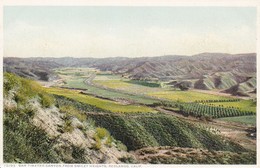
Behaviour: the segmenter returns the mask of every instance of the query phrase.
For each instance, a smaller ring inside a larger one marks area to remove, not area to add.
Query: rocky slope
[[[114,139],[106,129],[94,126],[93,121],[84,119],[86,116],[78,111],[74,111],[74,115],[71,114],[73,108],[68,111],[56,107],[51,103],[46,106],[42,103],[43,97],[41,97],[44,93],[40,91],[31,97],[20,90],[33,86],[29,83],[25,84],[23,80],[9,74],[5,79],[4,110],[4,162],[9,163],[82,163],[92,163],[96,164],[101,163],[107,163],[114,164],[123,163],[124,159],[127,159],[135,162],[134,156],[126,151],[126,147],[121,142]],[[49,95],[44,95],[46,99],[50,99]],[[26,103],[22,102],[21,97],[26,101]],[[7,86],[13,86],[8,88]]]

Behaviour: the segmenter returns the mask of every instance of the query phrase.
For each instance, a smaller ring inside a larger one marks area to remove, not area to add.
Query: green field
[[[129,88],[130,86],[131,88],[131,84],[125,82],[121,80],[115,79],[117,80],[108,79],[110,80],[94,80],[93,83],[95,84],[102,85],[102,86],[114,89],[118,89],[125,90]]]
[[[255,127],[256,123],[256,116],[254,115],[252,116],[244,116],[232,117],[220,118],[219,120],[225,121],[236,122],[240,123],[254,125]]]
[[[137,105],[124,105],[113,101],[96,98],[97,97],[86,95],[81,94],[77,91],[74,91],[66,89],[54,88],[46,88],[46,91],[51,94],[63,96],[77,101],[95,106],[102,109],[107,110],[114,112],[157,112],[153,109],[145,106]]]
[[[243,111],[251,111],[256,112],[256,103],[251,100],[241,100],[237,102],[221,102],[209,103],[215,106],[231,107],[235,107],[241,109]]]
[[[151,92],[147,94],[149,95],[158,98],[162,98],[175,101],[187,102],[191,102],[203,100],[226,100],[230,99],[230,98],[222,96],[215,95],[198,92],[190,90],[186,91],[172,90],[167,89],[169,90],[165,90],[158,92]]]
[[[125,79],[116,75],[97,75],[93,81],[94,84],[97,85],[102,86],[106,88],[116,89],[117,90],[131,92],[137,94],[145,94],[149,92],[154,92],[159,91],[161,90],[160,85],[156,83],[152,83],[144,81],[139,81],[135,80]]]
[[[78,78],[75,77],[66,81],[67,84],[63,86],[78,88],[87,89],[86,93],[87,92],[91,94],[100,96],[113,99],[121,98],[129,100],[137,103],[146,104],[152,104],[156,102],[158,102],[159,101],[148,97],[144,95],[139,95],[124,93],[113,90],[110,90],[98,87],[91,85],[86,85],[88,84],[84,83],[85,79],[83,78],[78,77]]]

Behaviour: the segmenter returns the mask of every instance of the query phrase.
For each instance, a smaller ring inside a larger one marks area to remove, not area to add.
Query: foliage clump
[[[97,127],[96,130],[97,136],[101,139],[102,139],[106,137],[110,136],[109,133],[105,128]]]
[[[72,116],[77,118],[78,120],[82,122],[86,121],[86,115],[84,114],[85,113],[77,109],[72,105],[61,105],[60,107],[59,105],[60,112],[65,113],[67,116],[72,117]]]
[[[36,98],[40,100],[41,105],[45,108],[49,107],[54,104],[54,97],[45,92],[42,86],[41,86],[36,82],[28,79],[22,78],[18,76],[11,73],[4,73],[4,97],[6,97],[10,95],[11,94],[16,102],[21,105],[24,106],[28,103],[28,101],[34,98]]]
[[[96,132],[94,136],[94,139],[96,142],[93,147],[96,151],[97,150],[101,149],[102,144],[102,140],[108,147],[112,147],[112,143],[114,140],[110,134],[105,128],[97,127],[96,130]]]

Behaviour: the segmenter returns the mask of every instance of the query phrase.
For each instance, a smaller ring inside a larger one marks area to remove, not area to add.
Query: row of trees
[[[241,100],[239,99],[221,99],[217,100],[196,100],[195,103],[208,103],[223,102],[237,102]]]

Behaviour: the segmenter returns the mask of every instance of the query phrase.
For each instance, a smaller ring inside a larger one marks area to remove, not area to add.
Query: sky
[[[118,56],[131,57],[150,56],[173,55],[192,55],[205,52],[218,52],[235,54],[238,53],[249,53],[256,52],[256,8],[252,7],[146,7],[122,7],[68,6],[59,7],[49,6],[4,6],[4,18],[3,22],[4,26],[4,57],[62,57],[66,56],[79,57],[114,57]]]

